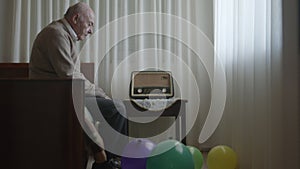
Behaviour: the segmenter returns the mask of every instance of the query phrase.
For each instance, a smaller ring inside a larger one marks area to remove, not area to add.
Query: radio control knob
[[[142,93],[144,91],[142,89],[138,89],[137,91],[138,93]]]

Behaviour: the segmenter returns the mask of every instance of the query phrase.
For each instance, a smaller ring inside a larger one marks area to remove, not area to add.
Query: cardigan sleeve
[[[72,78],[75,66],[74,62],[72,58],[72,46],[73,48],[71,41],[67,36],[62,33],[55,31],[53,31],[48,38],[47,45],[47,52],[49,60],[58,77],[63,78]]]
[[[75,48],[76,48],[75,44],[70,37],[67,36],[63,34],[60,34],[60,32],[54,32],[53,36],[49,37],[48,45],[47,49],[49,54],[50,54],[50,62],[58,76],[64,78],[76,78],[83,79],[85,82],[85,94],[91,96],[98,96],[103,97],[109,99],[109,98],[103,90],[92,83],[80,72],[80,64],[79,57],[77,53]]]
[[[98,96],[108,99],[110,99],[109,95],[108,97],[107,95],[104,91],[104,90],[98,87],[94,84],[89,81],[80,71],[80,60],[81,59],[77,58],[73,75],[73,78],[78,79],[84,79],[85,85],[85,94],[88,96]]]

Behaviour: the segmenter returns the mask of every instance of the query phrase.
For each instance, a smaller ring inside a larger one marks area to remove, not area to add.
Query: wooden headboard
[[[29,64],[27,63],[0,63],[0,78],[28,78],[29,74],[29,70],[28,68]]]
[[[0,63],[0,78],[5,79],[9,79],[13,78],[20,79],[28,78],[29,74],[29,63]],[[81,71],[86,77],[86,78],[92,82],[94,82],[94,63],[81,63]]]
[[[85,155],[86,157],[83,131],[78,119],[83,119],[84,95],[84,84],[83,80],[60,79],[56,80],[50,79],[39,80],[23,79],[0,79],[0,98],[1,116],[0,131],[3,137],[0,142],[1,146],[1,152],[5,154],[1,162],[1,168],[44,169],[84,169]],[[73,94],[76,90],[76,95]]]

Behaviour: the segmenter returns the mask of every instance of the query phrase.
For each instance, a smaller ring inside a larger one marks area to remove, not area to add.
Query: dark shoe
[[[119,160],[115,159],[109,159],[111,160],[102,163],[98,163],[94,162],[92,166],[92,169],[121,169],[121,164]]]
[[[117,158],[113,158],[109,160],[108,163],[116,169],[121,169],[121,160]]]

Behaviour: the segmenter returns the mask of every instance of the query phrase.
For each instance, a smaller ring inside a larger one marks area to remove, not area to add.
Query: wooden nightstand
[[[176,119],[176,124],[173,126],[175,130],[175,138],[166,136],[168,138],[161,138],[160,142],[167,139],[175,139],[185,144],[186,142],[185,136],[186,134],[186,106],[187,100],[177,99],[169,106],[165,107],[165,109],[158,111],[152,110],[148,110],[139,106],[134,101],[130,100],[125,100],[124,103],[126,107],[128,119],[128,129],[130,137],[141,138],[147,138],[155,136],[164,132],[171,128]],[[169,121],[164,122],[163,118],[169,118]],[[140,119],[144,119],[140,121],[130,119]],[[149,122],[146,122],[148,118]]]

